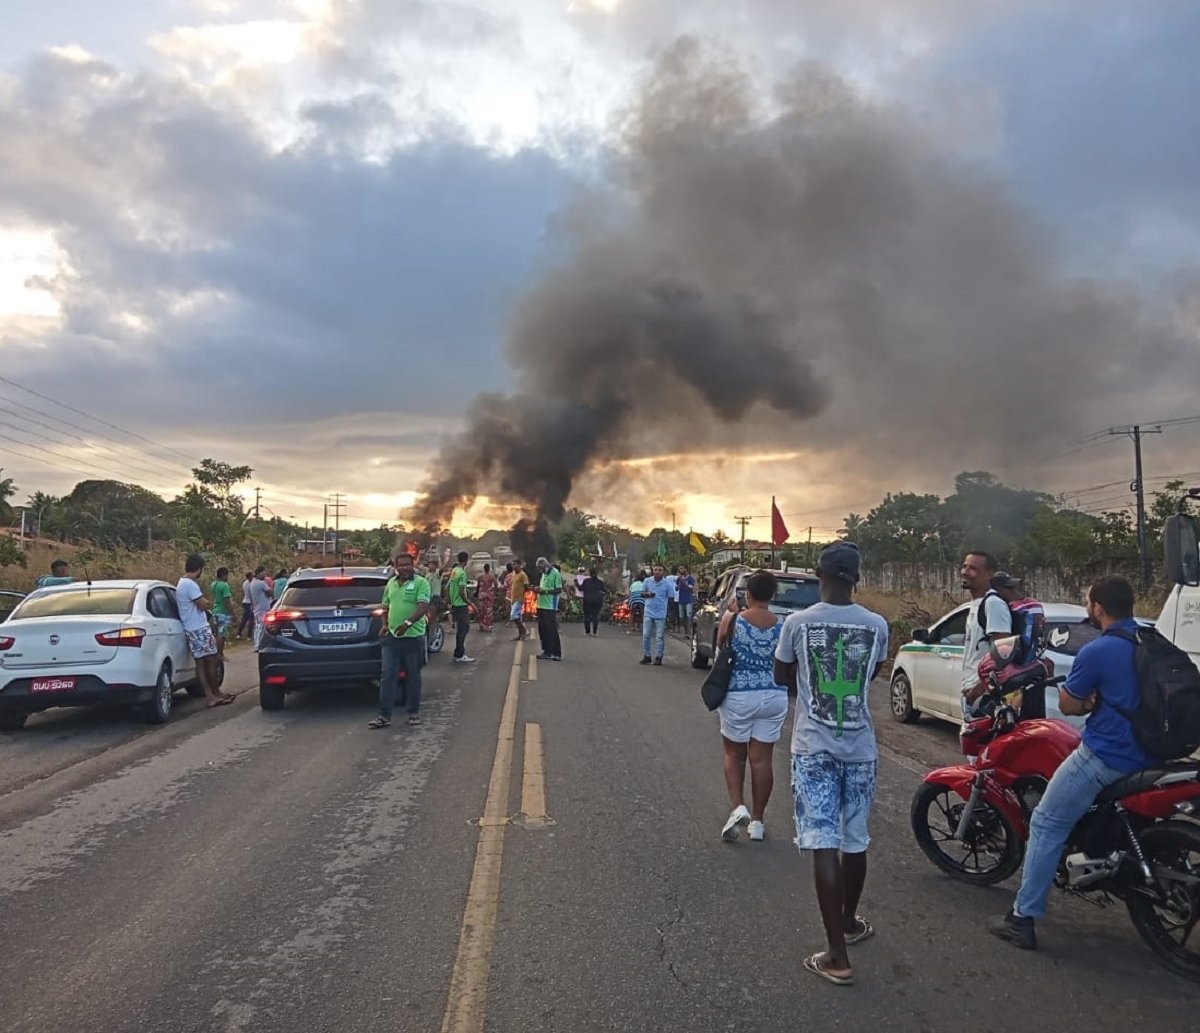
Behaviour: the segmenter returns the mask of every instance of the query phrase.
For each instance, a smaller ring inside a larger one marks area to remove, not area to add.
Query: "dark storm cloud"
[[[475,387],[504,384],[506,371],[495,355],[495,342],[511,297],[535,267],[546,211],[564,192],[565,176],[550,159],[531,152],[503,159],[450,140],[399,150],[380,162],[356,160],[329,148],[327,136],[278,154],[267,149],[257,128],[243,118],[218,111],[181,86],[148,76],[122,76],[104,63],[80,64],[43,55],[0,106],[0,221],[53,227],[73,270],[52,285],[67,319],[50,352],[30,349],[19,356],[25,378],[70,393],[60,376],[67,355],[80,383],[167,416],[192,389],[201,363],[211,418],[242,424],[315,406],[323,416],[402,405],[412,413],[428,412],[440,405],[422,385],[458,379]],[[340,109],[328,103],[308,113],[313,123],[359,133],[387,107],[353,100]],[[122,322],[122,313],[135,313],[152,328],[143,338]]]
[[[531,512],[554,520],[580,477],[596,462],[650,447],[666,451],[729,441],[730,426],[753,427],[759,438],[843,456],[857,477],[868,470],[893,476],[936,449],[941,464],[1006,463],[1016,451],[1029,457],[1039,440],[1080,434],[1171,379],[1200,373],[1194,345],[1128,286],[1074,280],[1064,273],[1049,230],[1019,206],[1000,183],[937,147],[901,109],[864,100],[844,79],[821,65],[804,65],[778,89],[772,112],[763,111],[755,85],[736,63],[685,39],[663,54],[628,122],[627,148],[607,196],[590,195],[566,225],[565,261],[530,291],[518,308],[508,347],[521,389],[516,395],[482,397],[468,429],[439,456],[414,520],[445,520],[480,494],[528,503]]]
[[[1079,242],[1096,250],[1118,248],[1117,259],[1134,267],[1149,265],[1158,273],[1171,262],[1200,256],[1200,135],[1195,113],[1200,100],[1200,6],[1188,0],[1168,0],[1150,5],[1130,0],[1099,0],[1082,12],[1077,4],[1050,5],[1015,23],[1001,22],[962,37],[954,51],[925,71],[930,76],[984,83],[1000,100],[1003,161],[1021,193],[1071,229]],[[1151,249],[1130,255],[1141,233],[1151,234]],[[1170,239],[1174,229],[1189,240],[1191,248]]]

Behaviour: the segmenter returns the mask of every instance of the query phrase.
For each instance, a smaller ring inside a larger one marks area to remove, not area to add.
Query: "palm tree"
[[[13,518],[13,509],[7,500],[16,494],[17,488],[11,477],[0,478],[0,518],[6,523],[11,523]],[[0,468],[1,475],[4,468]]]
[[[844,540],[855,540],[860,534],[865,523],[865,518],[858,514],[852,513],[845,518],[842,529],[838,532],[838,536]]]
[[[40,538],[42,534],[42,527],[44,519],[60,501],[60,499],[39,490],[28,496],[26,507],[35,518],[35,537]]]

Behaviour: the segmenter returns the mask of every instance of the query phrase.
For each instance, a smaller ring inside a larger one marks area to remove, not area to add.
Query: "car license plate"
[[[319,623],[318,628],[319,633],[326,634],[352,633],[357,630],[357,622],[352,621],[344,622]]]
[[[49,678],[33,679],[31,687],[31,693],[70,691],[75,688],[76,680],[73,676],[64,678]]]

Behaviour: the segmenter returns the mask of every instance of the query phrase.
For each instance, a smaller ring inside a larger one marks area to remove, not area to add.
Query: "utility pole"
[[[328,504],[326,503],[323,508],[322,539],[322,547],[321,551],[322,555],[326,555],[327,545],[328,511]]]
[[[346,503],[341,500],[346,497],[341,493],[333,493],[328,504],[328,509],[332,509],[334,515],[335,527],[334,539],[335,553],[340,555],[341,551],[340,532],[340,516],[342,512],[346,507]]]
[[[808,529],[808,536],[806,550],[806,569],[811,570],[813,567],[812,556],[812,535],[813,529],[811,524]]]
[[[741,556],[741,562],[745,563],[746,556],[745,551],[746,526],[754,518],[749,516],[735,516],[735,521],[739,523],[741,528],[740,546]]]
[[[255,489],[254,517],[257,521],[261,519],[261,489],[257,487]]]
[[[1136,497],[1136,526],[1141,590],[1145,592],[1149,589],[1151,581],[1151,564],[1146,537],[1146,522],[1145,497],[1141,441],[1143,434],[1162,433],[1162,426],[1143,429],[1140,425],[1107,428],[1109,434],[1129,437],[1134,443],[1135,479],[1129,484]]]

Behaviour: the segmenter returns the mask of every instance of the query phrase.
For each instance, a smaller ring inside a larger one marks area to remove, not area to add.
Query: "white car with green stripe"
[[[962,725],[961,693],[964,644],[970,605],[966,603],[950,611],[929,628],[914,631],[913,640],[900,648],[894,664],[890,686],[890,707],[893,718],[902,723],[913,723],[923,714]],[[1085,608],[1074,604],[1047,603],[1045,632],[1047,644],[1045,656],[1053,661],[1056,676],[1068,674],[1079,648],[1100,634],[1088,621]],[[1059,709],[1057,687],[1046,688],[1046,716],[1081,725],[1083,718],[1065,718]]]

